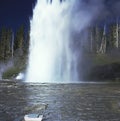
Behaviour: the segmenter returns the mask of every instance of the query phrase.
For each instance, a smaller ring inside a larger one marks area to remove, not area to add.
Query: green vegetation
[[[74,37],[73,35],[72,39],[74,44],[79,51],[78,47],[79,48],[83,48],[83,64],[84,62],[83,66],[86,66],[86,71],[88,64],[85,63],[89,63],[93,66],[92,67],[105,65],[109,64],[116,63],[120,64],[120,24],[118,20],[115,20],[117,21],[108,25],[108,24],[101,25],[103,26],[97,24],[93,26],[94,25],[92,25],[88,27],[76,36]],[[25,32],[25,28],[22,24],[15,33],[11,28],[2,27],[0,31],[0,62],[5,62],[12,58],[14,65],[14,66],[6,70],[7,71],[3,73],[3,78],[14,78],[19,72],[24,71],[25,71],[26,67],[27,57],[28,53],[29,41],[30,37],[29,36],[29,30]],[[77,44],[77,47],[75,44],[79,41],[81,42]],[[85,36],[85,37],[82,35],[83,33]],[[83,37],[83,40],[80,39]]]
[[[22,56],[26,55],[28,51],[29,41],[29,32],[25,32],[24,26],[22,24],[18,29],[16,33],[14,33],[12,29],[7,28],[3,27],[0,32],[0,61],[5,61],[16,56],[16,55],[18,56]]]
[[[15,78],[17,75],[21,70],[17,67],[13,67],[7,70],[7,71],[3,73],[2,78],[5,79]]]
[[[119,63],[120,65],[120,57],[116,56],[117,57],[110,56],[112,55],[102,54],[97,54],[92,56],[93,60],[93,63],[96,65],[103,65],[115,63]]]
[[[12,60],[13,66],[12,66],[7,69],[5,69],[5,72],[3,72],[2,78],[6,79],[11,78],[17,77],[15,76],[22,71],[25,71],[26,67],[26,63],[28,50],[29,42],[29,29],[27,33],[27,30],[26,32],[24,27],[25,26],[21,25],[16,32],[13,32],[13,30],[9,28],[3,27],[2,29],[1,27],[0,36],[0,62],[5,63],[6,66],[6,63],[10,60]]]
[[[17,56],[14,60],[14,65],[10,68],[9,68],[3,73],[2,78],[5,79],[15,78],[20,72],[24,72],[26,68],[26,57],[21,56],[23,57],[18,57],[17,59]]]

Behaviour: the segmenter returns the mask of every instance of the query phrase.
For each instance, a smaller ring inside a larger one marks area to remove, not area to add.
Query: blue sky
[[[0,29],[3,26],[9,27],[15,30],[22,24],[24,24],[26,27],[29,26],[29,18],[32,17],[32,10],[35,5],[36,1],[37,0],[0,0]]]
[[[36,0],[0,0],[0,29],[3,26],[9,27],[13,29],[14,30],[15,30],[22,24],[24,24],[27,28],[29,25],[29,20],[32,16],[33,7],[35,6]],[[115,15],[119,16],[120,14],[120,0],[84,0],[82,1],[87,1],[87,6],[92,5],[90,4],[98,5],[99,8],[99,3],[101,2],[103,6],[102,5],[103,9],[103,10],[100,14],[98,18],[100,19],[100,17],[103,18],[101,17],[108,18],[109,16],[113,16]]]

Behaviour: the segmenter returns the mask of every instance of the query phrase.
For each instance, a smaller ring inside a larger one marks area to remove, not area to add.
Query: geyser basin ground
[[[39,112],[39,110],[45,106],[47,106],[47,108],[44,113],[45,119],[44,121],[119,121],[120,119],[120,83],[114,84],[113,83],[107,84],[91,84],[87,83],[77,84],[51,84],[29,83],[22,83],[14,81],[0,81],[0,121],[22,121],[23,116],[28,113],[34,113]]]

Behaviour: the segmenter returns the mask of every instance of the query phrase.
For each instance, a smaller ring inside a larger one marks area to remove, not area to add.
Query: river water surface
[[[120,121],[120,83],[91,83],[69,84],[51,84],[29,83],[24,83],[20,81],[11,81],[7,80],[5,81],[0,81],[0,121],[24,121],[23,118],[25,114],[37,113],[41,113],[45,116],[44,117],[43,121]]]

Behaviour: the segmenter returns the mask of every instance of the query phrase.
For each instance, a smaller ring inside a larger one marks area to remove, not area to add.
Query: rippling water
[[[25,114],[32,113],[38,113],[42,112],[44,116],[44,120],[42,121],[119,121],[120,119],[120,85],[119,83],[115,84],[112,83],[108,84],[94,84],[87,83],[75,84],[52,84],[28,83],[24,83],[16,81],[0,81],[0,121],[23,121],[23,117]]]

